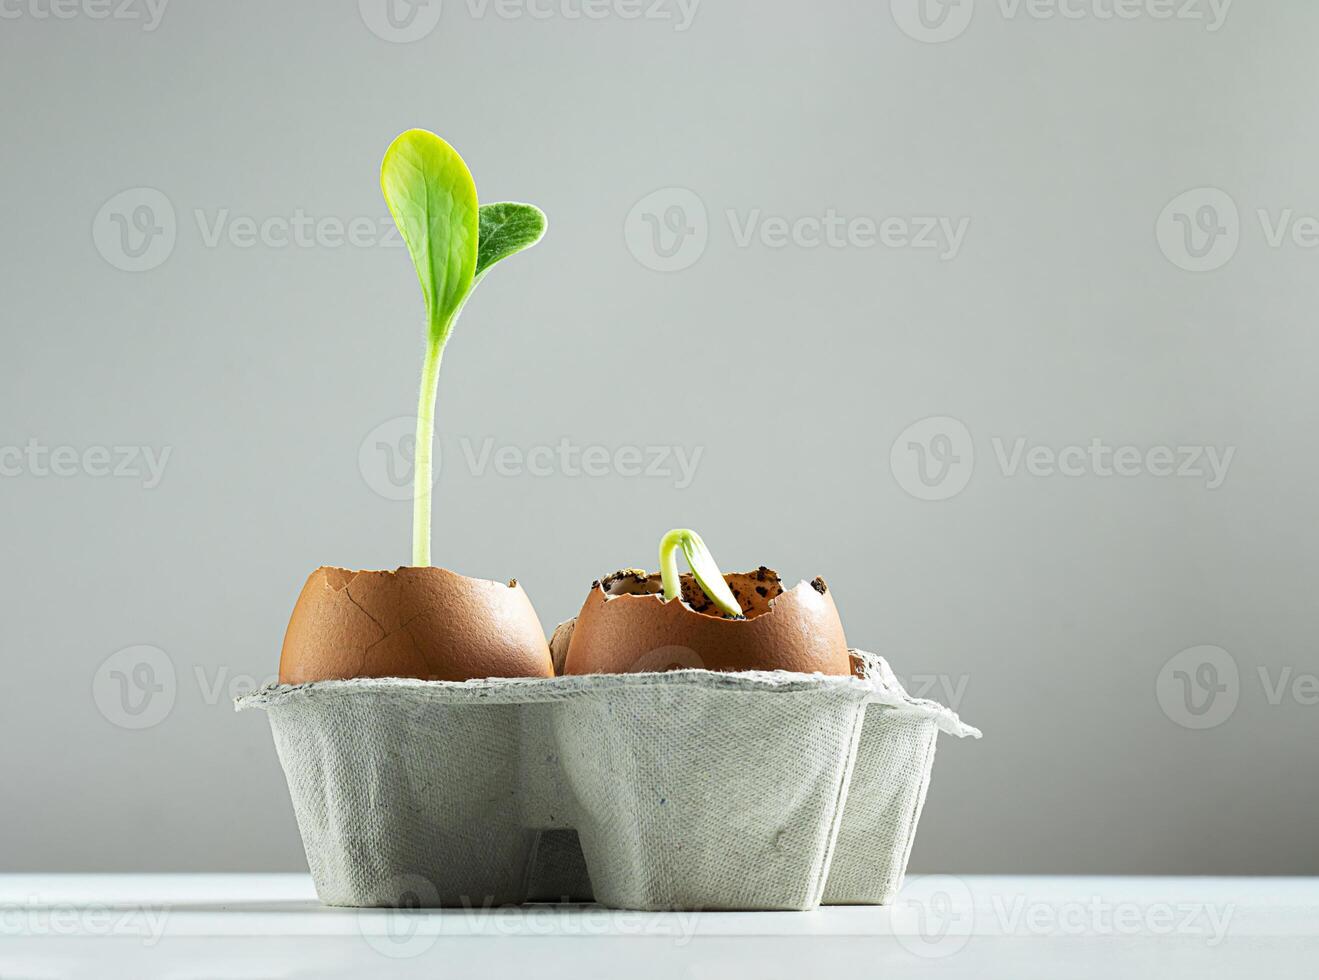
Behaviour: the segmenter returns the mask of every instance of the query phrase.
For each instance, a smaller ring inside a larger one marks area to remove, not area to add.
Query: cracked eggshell
[[[299,595],[286,632],[280,662],[279,681],[284,684],[359,677],[404,677],[453,681],[500,676],[552,677],[553,669],[542,626],[526,594],[516,582],[503,583],[465,577],[442,568],[405,566],[394,571],[356,571],[324,566],[311,574]]]
[[[682,599],[664,602],[660,577],[636,570],[625,570],[594,584],[572,628],[561,674],[626,673],[692,668],[722,671],[771,670],[846,675],[853,671],[841,621],[827,586],[820,577],[785,591],[776,572],[764,567],[752,572],[724,575],[747,618],[739,620],[723,617],[689,575],[682,576]]]

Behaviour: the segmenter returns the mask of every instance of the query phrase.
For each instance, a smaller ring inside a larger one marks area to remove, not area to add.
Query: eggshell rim
[[[676,601],[685,612],[713,621],[736,625],[748,623],[768,617],[774,613],[776,604],[780,601],[805,589],[810,589],[820,595],[829,595],[829,588],[823,576],[816,576],[810,580],[802,579],[790,589],[782,588],[783,577],[774,569],[767,566],[761,566],[748,572],[724,572],[725,580],[730,576],[751,577],[762,571],[772,574],[780,586],[781,592],[768,601],[766,611],[736,618],[702,612],[695,609],[680,595],[674,600],[666,600],[661,592],[639,594],[629,593],[610,595],[604,588],[604,582],[616,576],[643,571],[639,569],[622,569],[597,579],[592,583],[591,592],[599,592],[604,596],[605,604],[618,599],[655,600],[664,606]],[[657,577],[659,573],[644,572],[648,580]],[[816,587],[815,582],[820,583],[821,588]]]

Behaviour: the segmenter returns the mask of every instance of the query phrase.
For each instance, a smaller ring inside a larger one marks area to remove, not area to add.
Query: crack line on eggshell
[[[380,638],[362,649],[359,662],[354,672],[359,674],[365,670],[368,655],[371,649],[388,638],[390,634],[385,629],[382,624],[361,605],[350,592],[349,587],[351,582],[346,584],[341,590],[350,603],[362,612],[382,634]]]
[[[347,586],[342,590],[351,603],[361,611],[376,627],[382,634],[381,640],[388,637],[389,633],[378,620],[367,611],[352,595]]]
[[[432,672],[436,669],[418,643],[417,639],[408,628],[414,622],[423,616],[424,612],[418,612],[404,622],[395,630],[386,634],[370,644],[363,651],[359,671],[365,668],[366,661],[372,650],[401,633],[405,633],[412,646],[414,651]],[[379,627],[379,621],[371,620]]]
[[[401,632],[405,632],[412,622],[422,617],[423,613],[417,613],[399,626],[396,630],[389,632],[370,644],[365,648],[365,652],[369,653],[372,649]],[[409,637],[413,639],[415,644],[415,639],[409,631]],[[379,628],[379,623],[373,620],[376,624]]]

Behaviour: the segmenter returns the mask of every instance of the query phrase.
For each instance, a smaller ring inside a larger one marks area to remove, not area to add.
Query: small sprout
[[[381,185],[384,198],[407,246],[417,272],[427,310],[427,338],[415,436],[413,551],[413,566],[430,566],[432,453],[437,383],[444,348],[455,322],[474,287],[495,263],[538,242],[545,232],[546,216],[532,205],[508,202],[479,206],[473,177],[462,158],[440,136],[415,128],[398,136],[387,150],[381,165]]]
[[[696,532],[689,529],[674,529],[665,534],[660,543],[659,558],[664,601],[671,601],[679,597],[681,592],[677,561],[677,549],[681,547],[696,582],[709,599],[726,615],[739,619],[744,618],[741,608],[704,542]]]

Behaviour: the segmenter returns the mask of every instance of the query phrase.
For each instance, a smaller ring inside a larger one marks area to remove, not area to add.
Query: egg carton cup
[[[596,901],[610,907],[647,910],[804,910],[823,904],[887,904],[900,887],[927,789],[938,731],[980,737],[946,707],[908,696],[881,658],[862,653],[867,678],[764,672],[717,673],[704,670],[449,682],[391,678],[274,685],[237,699],[236,708],[267,711],[318,896],[326,905],[490,907],[534,901]]]

